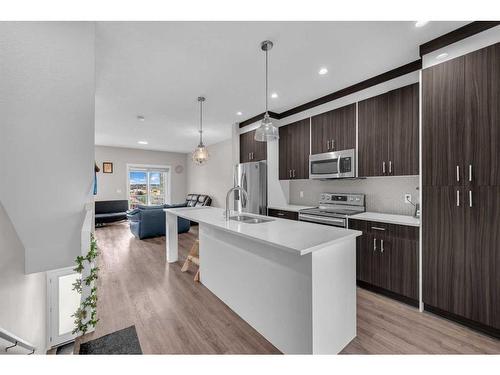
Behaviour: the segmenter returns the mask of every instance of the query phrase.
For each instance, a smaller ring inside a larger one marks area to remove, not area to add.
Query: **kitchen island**
[[[362,232],[334,227],[262,216],[245,214],[266,222],[252,223],[224,219],[224,210],[210,207],[166,209],[166,254],[168,263],[178,262],[177,216],[199,223],[200,263],[200,281],[205,286],[282,352],[288,354],[337,354],[356,336],[356,239]]]

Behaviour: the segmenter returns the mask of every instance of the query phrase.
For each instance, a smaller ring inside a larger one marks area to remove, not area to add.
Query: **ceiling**
[[[275,43],[269,55],[270,73],[270,92],[278,92],[279,98],[269,100],[271,111],[278,113],[417,59],[419,45],[463,25],[468,22],[430,22],[422,28],[415,28],[415,22],[96,22],[96,144],[180,152],[192,152],[198,141],[199,111],[197,96],[204,95],[207,99],[204,106],[204,141],[209,145],[231,137],[231,125],[264,111],[264,55],[259,46],[262,40],[269,39]],[[317,73],[321,67],[327,67],[328,73],[322,76]],[[136,116],[145,116],[145,121],[139,122]],[[148,145],[140,145],[137,141],[147,141]]]

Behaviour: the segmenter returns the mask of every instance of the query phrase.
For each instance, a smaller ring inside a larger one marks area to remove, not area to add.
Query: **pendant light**
[[[203,143],[202,137],[203,129],[202,131],[203,109],[203,102],[205,101],[205,97],[198,97],[198,99],[197,99],[200,104],[200,126],[199,135],[200,133],[199,143],[193,154],[192,158],[194,163],[198,165],[202,165],[208,161],[209,155],[208,151],[206,147]]]
[[[272,121],[268,113],[268,51],[272,49],[273,45],[272,41],[266,40],[261,43],[261,48],[265,53],[265,69],[266,73],[265,82],[265,101],[266,109],[265,114],[260,126],[256,130],[254,138],[256,141],[265,142],[274,141],[279,139],[278,128],[272,124]]]

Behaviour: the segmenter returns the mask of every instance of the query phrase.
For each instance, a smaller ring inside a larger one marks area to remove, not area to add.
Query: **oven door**
[[[339,178],[339,157],[337,153],[333,152],[318,154],[309,156],[309,165],[310,179],[324,179]]]
[[[314,223],[327,225],[345,228],[347,227],[347,221],[345,218],[331,217],[316,215],[307,214],[301,213],[299,211],[299,221],[304,221]]]

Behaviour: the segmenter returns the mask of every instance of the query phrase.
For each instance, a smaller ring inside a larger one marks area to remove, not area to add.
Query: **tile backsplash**
[[[419,187],[419,176],[397,176],[395,177],[373,177],[362,179],[350,179],[328,180],[324,181],[316,180],[290,180],[289,200],[290,204],[306,205],[318,205],[319,196],[322,192],[341,193],[361,193],[366,195],[366,211],[396,214],[411,215],[415,214],[413,205],[404,202],[404,194],[411,194],[413,203],[418,203],[420,194]],[[303,197],[300,196],[302,191]]]

